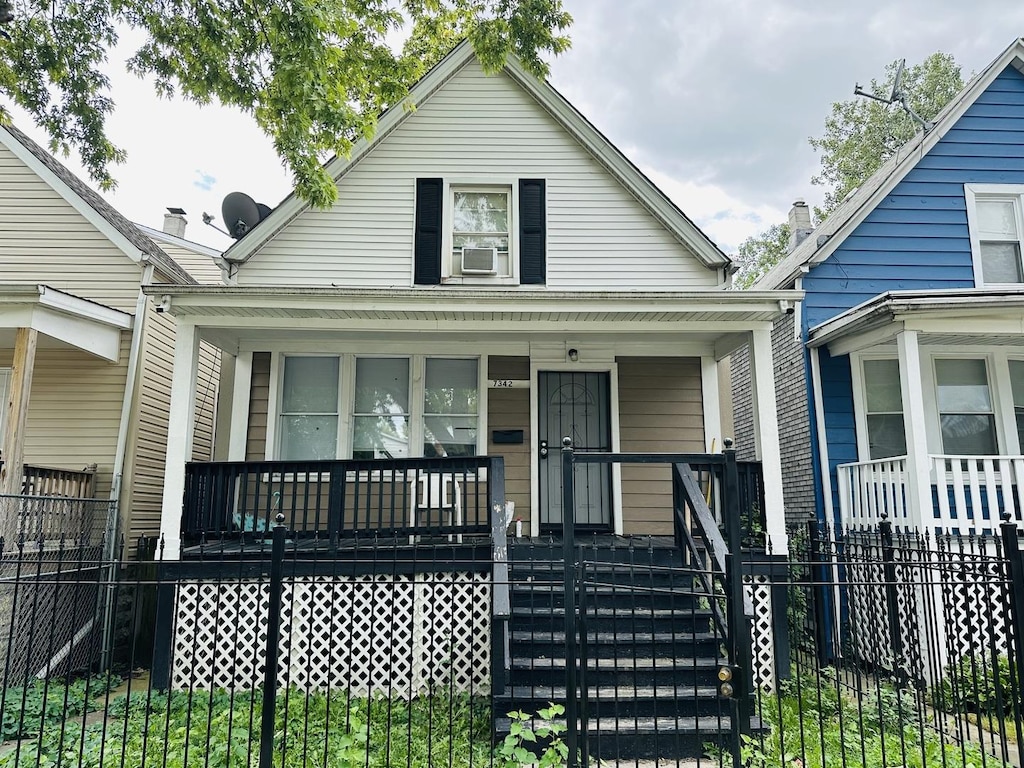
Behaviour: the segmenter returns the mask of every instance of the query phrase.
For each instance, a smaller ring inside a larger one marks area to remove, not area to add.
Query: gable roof
[[[905,144],[850,196],[795,249],[756,282],[755,287],[761,289],[771,289],[791,284],[807,267],[816,265],[828,258],[917,164],[948,132],[981,95],[1009,65],[1024,73],[1024,39],[1018,38],[995,59],[939,112],[930,131],[919,133]]]
[[[724,267],[731,263],[729,257],[653,183],[547,81],[541,81],[525,70],[514,56],[509,56],[503,71],[539,103],[542,108],[572,136],[670,232],[693,252],[702,263],[711,268]],[[476,57],[471,44],[465,39],[412,87],[406,99],[390,108],[380,117],[374,138],[358,140],[348,158],[335,156],[324,167],[336,182],[364,156],[415,112],[409,105],[419,106],[428,100],[464,66]],[[310,205],[292,192],[250,234],[233,244],[222,256],[229,262],[242,264]]]
[[[127,256],[137,263],[148,258],[167,278],[193,285],[196,281],[154,242],[46,150],[13,125],[0,126],[0,141],[62,197],[106,236]]]

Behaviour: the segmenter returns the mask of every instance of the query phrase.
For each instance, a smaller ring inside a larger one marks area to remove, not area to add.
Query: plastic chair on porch
[[[424,472],[413,482],[410,495],[411,501],[410,520],[413,527],[418,529],[421,525],[429,526],[432,520],[451,526],[461,527],[463,523],[460,484],[452,473]],[[417,535],[410,535],[410,544],[416,543]],[[454,538],[462,544],[462,535],[458,534]],[[453,541],[453,535],[449,533],[448,540]]]

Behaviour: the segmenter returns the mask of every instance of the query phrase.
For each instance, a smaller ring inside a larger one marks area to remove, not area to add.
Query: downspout
[[[127,446],[137,378],[140,361],[141,347],[145,329],[145,313],[148,299],[141,287],[152,282],[155,267],[143,256],[144,267],[136,307],[124,394],[121,411],[113,469],[113,476],[110,495],[111,502],[117,504],[120,499]]]
[[[145,327],[145,313],[148,300],[141,287],[153,281],[154,267],[144,254],[142,260],[143,267],[132,332],[132,336],[116,445],[110,494],[109,499],[104,558],[109,565],[106,581],[108,585],[103,601],[102,635],[100,669],[105,670],[109,669],[113,646],[113,627],[114,571],[118,566],[116,561],[118,551],[116,541],[121,509],[120,502],[125,459],[142,343]]]

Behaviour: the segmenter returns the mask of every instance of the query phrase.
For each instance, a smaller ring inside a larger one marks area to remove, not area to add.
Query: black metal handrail
[[[278,513],[283,514],[291,536],[332,539],[365,535],[411,537],[491,533],[491,468],[502,459],[493,457],[407,459],[227,462],[194,462],[187,464],[181,532],[186,543],[203,536],[268,538]]]

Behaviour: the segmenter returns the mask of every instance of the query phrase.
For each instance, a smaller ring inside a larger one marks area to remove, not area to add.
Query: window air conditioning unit
[[[472,274],[491,275],[496,274],[497,256],[497,250],[494,246],[489,248],[465,247],[462,250],[462,258],[461,273],[466,274]]]

